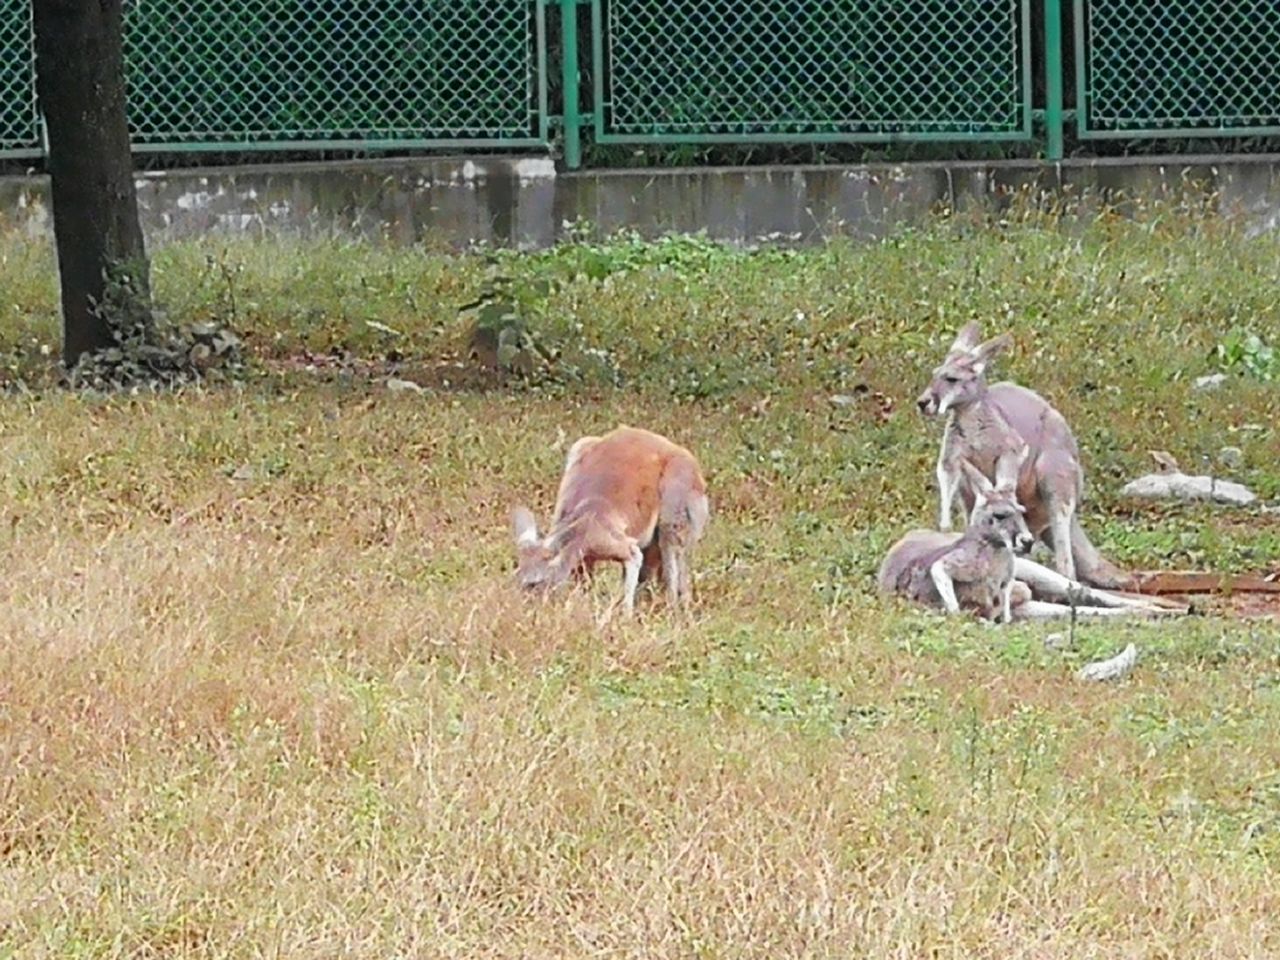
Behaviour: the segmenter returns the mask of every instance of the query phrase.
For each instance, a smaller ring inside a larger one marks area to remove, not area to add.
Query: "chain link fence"
[[[0,156],[19,157],[40,155],[41,142],[39,112],[36,100],[31,0],[0,0]]]
[[[266,3],[261,0],[133,0],[126,13],[126,51],[130,121],[135,145],[145,149],[224,149],[330,145],[340,147],[392,142],[403,145],[536,144],[546,141],[544,0],[319,0]]]
[[[135,149],[167,152],[437,146],[544,146],[547,142],[545,0],[236,0],[131,0],[125,11],[125,47],[129,122]],[[30,0],[0,0],[0,156],[40,155],[40,128],[34,81]]]
[[[1166,0],[1158,3],[1127,0],[1075,0],[1078,127],[1081,138],[1280,133],[1280,5],[1273,0]]]
[[[599,143],[716,144],[936,141],[1032,141],[1034,106],[1045,102],[1031,78],[1074,68],[1076,130],[1081,140],[1280,135],[1280,8],[1279,0],[1071,0],[1065,36],[1032,46],[1031,18],[1060,8],[1056,0],[574,0],[479,0],[125,0],[129,120],[136,150],[152,152],[551,146],[550,97],[564,121],[566,157],[580,154],[580,130]],[[0,0],[0,157],[40,157],[42,133],[34,80],[30,0]],[[1044,112],[1050,139],[1063,128],[1060,95]],[[562,30],[547,33],[547,7],[559,11]],[[578,104],[578,66],[585,67],[583,94],[591,109]]]
[[[767,140],[1011,139],[1031,137],[1029,10],[1026,0],[917,0],[911,3],[872,3],[832,0],[592,0],[596,134],[604,142]]]

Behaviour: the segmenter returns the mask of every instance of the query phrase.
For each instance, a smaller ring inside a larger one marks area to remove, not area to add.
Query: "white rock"
[[[414,382],[402,379],[394,378],[389,378],[386,382],[387,389],[392,392],[411,392],[420,394],[425,392],[423,387]]]
[[[1121,653],[1109,659],[1091,663],[1082,668],[1077,674],[1078,679],[1088,681],[1108,681],[1125,677],[1137,663],[1137,647],[1131,642]]]
[[[383,333],[395,336],[403,336],[402,332],[379,321],[366,319],[365,322],[368,327]]]
[[[1194,390],[1201,391],[1207,391],[1216,389],[1222,385],[1227,379],[1226,374],[1220,373],[1197,377],[1193,382],[1192,386]]]

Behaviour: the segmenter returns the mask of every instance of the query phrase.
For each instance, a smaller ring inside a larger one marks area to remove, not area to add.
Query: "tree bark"
[[[150,324],[148,264],[139,220],[126,115],[123,45],[122,0],[33,0],[38,97],[46,124],[52,208],[59,267],[64,330],[63,361],[70,368],[85,354],[114,345],[113,324]]]

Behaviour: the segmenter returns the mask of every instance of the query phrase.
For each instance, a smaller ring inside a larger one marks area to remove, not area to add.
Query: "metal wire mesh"
[[[1025,139],[1031,136],[1030,0],[587,0],[591,8],[595,134],[599,142],[760,142]],[[125,6],[129,115],[135,146],[142,150],[238,149],[340,146],[545,145],[548,141],[545,0],[129,0]],[[1280,18],[1276,0],[1074,0],[1078,131],[1083,138],[1280,133]],[[35,156],[42,151],[31,34],[31,0],[0,0],[0,156]]]
[[[919,0],[909,3],[875,3],[852,0],[594,0],[597,135],[607,140],[714,139],[996,139],[1030,136],[1028,9],[1025,0]]]
[[[39,118],[36,100],[30,0],[0,0],[0,156],[18,156],[38,151],[40,145]]]
[[[1078,97],[1084,108],[1080,115],[1080,133],[1086,137],[1111,134],[1128,136],[1231,132],[1280,132],[1280,8],[1274,0],[1166,0],[1160,3],[1136,3],[1131,0],[1076,0]]]
[[[252,0],[135,0],[126,11],[126,52],[130,125],[136,147],[193,148],[360,142],[545,141],[543,0]]]

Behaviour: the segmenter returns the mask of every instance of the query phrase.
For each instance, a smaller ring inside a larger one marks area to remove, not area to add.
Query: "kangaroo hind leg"
[[[1072,548],[1071,531],[1076,506],[1074,501],[1063,499],[1052,499],[1049,504],[1049,516],[1050,532],[1054,557],[1054,567],[1057,572],[1071,581],[1076,581],[1074,556]]]
[[[709,504],[705,493],[701,490],[696,469],[692,464],[678,462],[671,465],[663,476],[661,483],[658,528],[669,601],[674,607],[687,600],[691,590],[690,560],[694,545],[701,539],[709,518]]]

